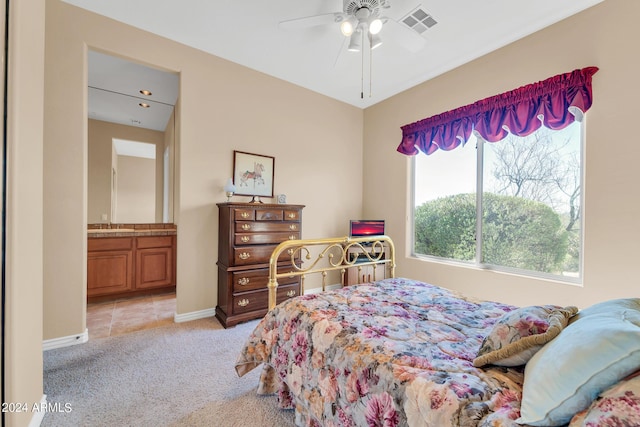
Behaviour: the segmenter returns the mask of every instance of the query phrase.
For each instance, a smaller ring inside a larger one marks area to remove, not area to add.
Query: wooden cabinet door
[[[365,265],[361,265],[356,261],[354,265],[346,270],[345,281],[345,285],[350,285],[364,283],[368,283],[384,279],[386,275],[387,264]],[[355,246],[346,251],[351,261],[354,257],[360,259],[364,262],[368,261],[368,258],[362,254],[362,250],[356,246]],[[371,253],[372,259],[377,259],[380,253]],[[385,248],[385,253],[382,258],[387,259],[388,257],[387,248]]]
[[[165,247],[161,248],[154,248],[138,249],[136,252],[136,278],[135,289],[145,289],[172,285],[174,283],[173,252],[173,247]]]
[[[385,277],[385,272],[386,264],[381,264],[375,265],[365,265],[361,266],[357,265],[347,269],[347,274],[345,275],[346,285],[350,285],[364,283],[368,283],[384,279]]]
[[[87,296],[97,296],[132,290],[133,284],[133,252],[129,250],[123,250],[121,251],[95,252],[88,252],[87,279]]]

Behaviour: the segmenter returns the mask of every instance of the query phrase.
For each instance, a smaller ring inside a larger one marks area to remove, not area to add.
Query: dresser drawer
[[[271,255],[276,246],[277,245],[268,245],[264,246],[255,246],[233,247],[233,265],[238,266],[267,263],[269,263]],[[277,261],[281,262],[291,262],[291,254],[286,252],[281,254]]]
[[[301,220],[301,212],[297,210],[286,210],[286,208],[283,212],[284,221],[295,221],[300,222]]]
[[[250,291],[260,289],[267,289],[269,278],[269,268],[260,269],[241,271],[232,273],[233,291],[234,293]],[[278,283],[279,287],[282,285],[296,284],[299,280],[298,276],[293,276],[289,277],[279,278]]]
[[[272,252],[276,245],[270,245],[268,246],[254,246],[238,247],[233,249],[233,257],[234,265],[250,265],[255,264],[268,263]]]
[[[291,221],[299,221],[300,216],[298,212],[293,210],[287,210],[286,212],[281,209],[270,208],[259,208],[255,209],[249,208],[239,208],[234,210],[234,219],[237,221],[284,221],[282,220]]]
[[[300,231],[301,225],[295,222],[259,222],[239,221],[235,223],[235,233],[262,232],[277,232]]]
[[[239,314],[259,310],[266,310],[268,307],[268,292],[266,289],[263,291],[257,291],[244,294],[240,294],[233,297],[233,314]],[[277,292],[276,302],[280,303],[285,300],[299,295],[299,287],[296,283],[295,285],[279,286]]]
[[[294,232],[290,232],[288,233],[244,233],[235,235],[235,245],[244,245],[267,244],[279,243],[288,240],[300,239],[300,233]]]
[[[282,209],[260,209],[255,211],[255,217],[256,221],[282,221],[284,216]]]
[[[255,219],[255,211],[254,209],[246,208],[239,208],[233,210],[235,220],[242,221],[251,221]]]

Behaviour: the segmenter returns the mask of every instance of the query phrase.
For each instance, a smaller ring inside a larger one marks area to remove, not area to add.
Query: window
[[[575,282],[581,278],[582,240],[581,236],[582,136],[582,119],[592,104],[592,76],[598,71],[598,67],[584,67],[534,83],[402,126],[402,140],[396,151],[414,157],[414,253],[474,264],[482,267],[513,271]]]
[[[419,155],[414,157],[414,254],[474,264],[483,267],[576,282],[580,276],[582,245],[581,231],[582,145],[582,123],[577,121],[561,130],[553,130],[543,127],[525,137],[510,135],[497,142],[486,142],[474,134],[465,145],[450,151],[438,150],[427,156]]]

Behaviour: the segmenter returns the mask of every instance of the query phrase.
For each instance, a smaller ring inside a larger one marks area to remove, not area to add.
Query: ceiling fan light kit
[[[361,50],[362,46],[361,39],[362,41],[362,33],[359,29],[351,35],[348,47],[348,50],[352,52],[358,52]]]
[[[383,25],[382,20],[378,18],[375,18],[369,21],[369,33],[373,35],[374,35],[378,34],[381,30]]]
[[[382,43],[382,41],[378,35],[376,34],[369,33],[369,37],[370,49],[375,49],[381,45]]]
[[[347,50],[353,52],[362,52],[362,70],[361,81],[364,81],[364,66],[365,54],[364,50],[365,36],[369,44],[369,52],[382,45],[382,39],[379,35],[385,25],[394,26],[391,36],[409,38],[413,38],[414,44],[417,37],[423,43],[424,39],[417,35],[408,35],[406,31],[395,29],[401,24],[394,19],[381,15],[382,9],[389,9],[391,5],[389,0],[343,0],[343,12],[328,13],[289,20],[280,22],[280,28],[297,29],[322,25],[339,25],[341,33],[349,39]],[[370,73],[369,78],[371,88],[371,52],[368,56]],[[361,98],[364,98],[363,91],[361,86]]]
[[[340,24],[340,28],[343,35],[347,37],[351,36],[354,32],[357,26],[357,21],[354,16],[350,18],[345,20]]]

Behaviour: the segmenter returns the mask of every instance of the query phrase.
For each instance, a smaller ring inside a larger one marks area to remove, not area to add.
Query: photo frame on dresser
[[[258,197],[273,197],[274,179],[274,170],[275,158],[271,156],[256,154],[234,150],[233,171],[233,177],[235,188],[235,195],[242,195]]]

